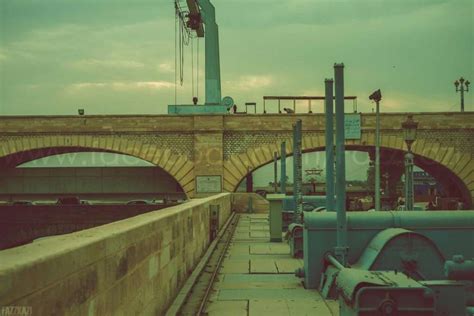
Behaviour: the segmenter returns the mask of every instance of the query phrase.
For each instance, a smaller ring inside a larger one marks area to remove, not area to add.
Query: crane
[[[186,17],[186,26],[190,31],[195,33],[197,37],[205,39],[205,105],[170,105],[168,112],[174,114],[212,113],[225,113],[230,107],[234,105],[232,98],[228,97],[222,99],[221,90],[220,64],[219,47],[219,38],[218,27],[216,20],[215,8],[210,0],[186,0],[187,12],[183,12],[181,0],[175,0],[175,5],[181,17]]]

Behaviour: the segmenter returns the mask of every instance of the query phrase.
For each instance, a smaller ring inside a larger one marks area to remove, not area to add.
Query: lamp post
[[[379,104],[382,97],[380,89],[378,89],[369,96],[369,99],[376,102],[376,138],[375,161],[375,210],[380,212],[381,208],[380,187],[380,109]]]
[[[470,83],[467,79],[466,81],[462,76],[460,79],[455,81],[454,83],[456,90],[456,92],[460,92],[461,98],[461,112],[464,112],[464,92],[468,92]]]
[[[407,146],[407,152],[405,155],[405,208],[408,212],[414,209],[414,185],[413,176],[414,156],[411,150],[413,144],[416,139],[417,130],[418,126],[418,122],[415,122],[412,115],[408,115],[407,120],[401,124],[404,131],[404,139]]]

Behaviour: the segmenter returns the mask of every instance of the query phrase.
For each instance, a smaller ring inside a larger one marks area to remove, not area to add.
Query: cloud
[[[234,81],[227,81],[225,84],[231,88],[229,89],[235,90],[246,91],[254,89],[263,88],[270,86],[275,82],[272,77],[268,75],[247,75],[245,76],[241,76],[238,80]]]
[[[158,90],[169,89],[174,88],[174,83],[165,81],[140,81],[138,82],[88,82],[78,83],[72,84],[66,87],[66,91],[70,93],[74,93],[81,92],[85,90],[96,89],[100,89],[114,91],[131,91],[143,89],[146,90]]]
[[[165,62],[160,64],[159,65],[159,70],[164,73],[174,73],[175,69],[174,70],[174,65],[170,64],[172,63]]]
[[[98,68],[103,69],[124,69],[131,70],[142,69],[146,66],[144,63],[132,60],[122,60],[102,59],[104,60],[96,59],[84,59],[82,60],[76,61],[68,64],[67,66],[75,69],[84,70],[97,70]]]

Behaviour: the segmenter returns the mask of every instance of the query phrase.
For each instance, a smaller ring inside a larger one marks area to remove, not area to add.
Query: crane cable
[[[175,34],[174,41],[175,39],[174,48],[174,73],[174,82],[175,94],[174,96],[175,100],[174,104],[177,104],[177,43],[178,23],[178,9],[176,1],[175,2]]]
[[[192,80],[192,96],[193,98],[195,94],[194,93],[195,89],[194,91],[194,40],[195,39],[191,38],[191,56]]]
[[[196,75],[197,79],[197,83],[196,96],[199,100],[199,51],[199,43],[200,41],[198,37],[197,40],[197,73]]]

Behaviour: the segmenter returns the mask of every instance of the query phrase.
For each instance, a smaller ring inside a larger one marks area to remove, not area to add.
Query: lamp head
[[[369,99],[375,101],[375,102],[379,102],[382,98],[382,95],[380,89],[379,89],[375,91],[369,96]]]
[[[418,126],[418,122],[415,122],[412,115],[408,115],[407,119],[406,121],[402,123],[402,129],[403,127],[405,141],[409,150],[411,150],[411,146],[415,140],[416,138],[417,130]]]
[[[458,80],[457,79],[454,83],[455,87],[458,88],[459,84],[460,84]]]

